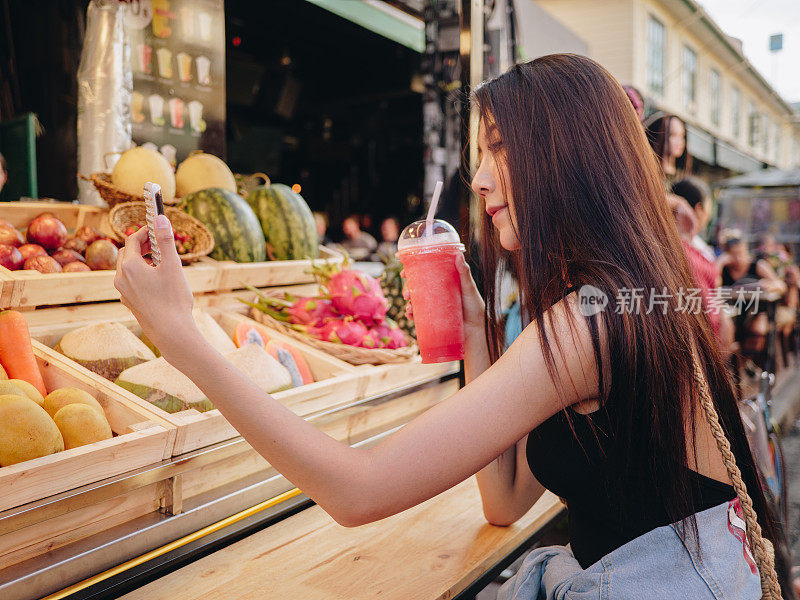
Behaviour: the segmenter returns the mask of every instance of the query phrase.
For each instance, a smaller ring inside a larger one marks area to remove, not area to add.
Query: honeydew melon
[[[237,189],[236,182],[232,172],[225,162],[213,155],[206,153],[197,153],[189,156],[179,165],[175,175],[177,196],[182,198],[195,191],[210,188],[220,188],[236,193]]]
[[[194,309],[192,313],[198,329],[202,336],[208,341],[210,345],[220,353],[224,355],[235,350],[236,346],[233,341],[210,314],[199,309]],[[144,333],[140,340],[149,348],[153,351],[156,357],[160,357],[161,353]]]
[[[162,197],[165,202],[173,202],[176,194],[176,181],[174,172],[168,160],[158,151],[140,145],[123,153],[114,167],[112,174],[112,181],[114,185],[129,194],[139,197],[143,194],[143,187],[146,182],[154,182],[161,186]]]
[[[108,379],[113,381],[125,370],[156,358],[155,354],[127,328],[117,322],[107,322],[88,326],[76,329],[66,334],[54,349],[90,370]]]

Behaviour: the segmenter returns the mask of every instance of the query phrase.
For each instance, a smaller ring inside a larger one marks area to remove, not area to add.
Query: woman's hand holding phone
[[[161,263],[154,267],[143,256],[151,251],[147,226],[128,237],[125,245],[119,252],[114,286],[120,292],[122,304],[129,308],[147,336],[170,363],[177,367],[187,348],[191,348],[202,339],[192,318],[193,298],[191,290],[181,268],[181,260],[175,247],[172,227],[166,216],[160,215],[155,218],[154,234],[161,251]]]

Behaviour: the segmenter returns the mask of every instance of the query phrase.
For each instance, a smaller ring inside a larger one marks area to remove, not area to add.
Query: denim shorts
[[[517,574],[503,585],[498,592],[498,600],[727,600],[759,600],[761,596],[760,579],[745,534],[745,526],[738,498],[696,514],[699,544],[688,539],[684,542],[679,534],[680,524],[659,527],[619,547],[584,570],[566,547],[556,546],[534,549],[524,560]]]

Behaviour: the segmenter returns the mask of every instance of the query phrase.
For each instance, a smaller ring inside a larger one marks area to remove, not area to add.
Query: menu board
[[[199,149],[223,158],[225,150],[225,37],[223,0],[132,0],[128,2],[127,29],[129,34],[133,85],[131,104],[132,138],[136,144],[153,144],[175,165],[194,150]]]

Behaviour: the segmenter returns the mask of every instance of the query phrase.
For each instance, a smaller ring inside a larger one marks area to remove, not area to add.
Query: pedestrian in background
[[[671,188],[672,183],[690,174],[692,167],[692,158],[688,150],[686,140],[686,126],[683,120],[675,115],[659,112],[647,119],[644,124],[648,140],[659,161],[663,173],[668,183],[667,189]]]
[[[394,217],[387,217],[381,223],[380,229],[382,240],[378,246],[376,251],[373,255],[373,260],[385,262],[392,260],[397,252],[397,243],[400,231],[398,220]]]
[[[374,237],[361,229],[361,222],[358,215],[351,215],[345,219],[342,225],[342,231],[345,237],[341,245],[349,254],[352,259],[357,261],[368,260],[370,256],[376,249],[378,245]]]

